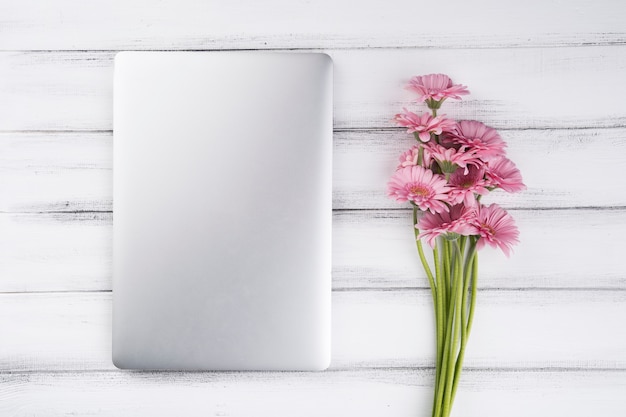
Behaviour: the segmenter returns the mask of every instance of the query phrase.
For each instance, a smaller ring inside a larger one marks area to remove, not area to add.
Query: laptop
[[[331,262],[332,60],[323,53],[229,52],[121,52],[115,56],[114,85],[114,203],[112,359],[120,369],[154,370],[323,370],[330,364]]]

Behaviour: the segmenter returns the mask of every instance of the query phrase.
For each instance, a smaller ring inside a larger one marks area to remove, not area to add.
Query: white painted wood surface
[[[471,88],[470,99],[448,105],[445,112],[455,117],[476,118],[497,127],[509,144],[509,153],[522,170],[529,190],[517,195],[494,194],[492,199],[511,209],[520,226],[522,242],[510,260],[491,250],[481,253],[481,288],[475,326],[466,357],[467,370],[458,393],[455,416],[623,416],[626,412],[626,336],[619,328],[626,315],[626,264],[622,261],[626,228],[626,187],[622,184],[626,158],[626,7],[618,0],[523,1],[365,2],[286,0],[225,2],[196,0],[88,2],[30,0],[0,2],[0,416],[131,415],[332,416],[423,416],[429,414],[433,379],[433,321],[428,290],[412,245],[409,212],[384,197],[384,186],[400,152],[412,141],[389,120],[411,97],[401,86],[411,75],[444,71]],[[161,50],[271,49],[324,50],[335,59],[335,101],[333,299],[333,361],[330,371],[319,373],[144,373],[116,371],[110,362],[111,154],[112,57],[122,49]]]
[[[419,368],[373,368],[369,369],[330,371],[323,374],[289,373],[162,373],[98,372],[0,373],[0,394],[5,400],[0,405],[1,415],[26,415],[65,416],[69,415],[126,416],[229,416],[252,415],[317,417],[322,416],[353,416],[365,415],[399,417],[430,415],[433,378],[432,371]],[[602,415],[619,416],[625,406],[626,372],[533,369],[502,371],[489,370],[467,370],[459,387],[455,403],[466,417],[497,416],[519,417],[552,415],[563,416],[591,416]]]
[[[626,367],[626,333],[613,331],[616,323],[606,317],[626,317],[626,291],[604,290],[528,290],[521,291],[482,291],[479,295],[472,343],[467,352],[466,366],[473,368],[557,368],[620,369]],[[110,360],[111,319],[110,292],[82,293],[4,294],[0,306],[0,314],[13,318],[0,323],[3,342],[0,348],[0,370],[7,372],[81,370],[86,371],[115,370]],[[370,368],[399,368],[430,367],[434,353],[433,316],[429,302],[431,295],[427,290],[375,290],[335,291],[333,295],[333,333],[331,370]]]
[[[401,0],[390,2],[359,2],[328,0],[273,0],[269,2],[250,0],[223,1],[215,0],[169,0],[156,3],[149,0],[81,2],[62,0],[52,3],[46,0],[25,0],[16,2],[6,1],[0,3],[0,27],[3,27],[0,48],[10,50],[57,49],[247,49],[321,47],[449,47],[484,47],[590,45],[624,43],[626,13],[619,0],[590,1],[586,0],[529,0],[522,2],[491,0],[449,0],[444,3]]]
[[[626,170],[626,155],[625,127],[593,129],[524,129],[502,130],[501,134],[508,144],[508,153],[522,171],[529,190],[514,194],[498,192],[487,198],[509,208],[621,207],[626,205],[626,189],[623,185],[622,173]],[[107,211],[112,210],[112,132],[0,132],[0,212]],[[411,145],[410,138],[400,129],[338,130],[334,136],[334,178],[333,201],[335,209],[397,209],[399,205],[386,197],[385,189],[389,174],[397,165],[399,155]],[[572,166],[588,166],[591,162],[603,166],[603,181],[597,181],[597,177],[578,175],[572,180]],[[533,169],[540,166],[546,170]]]
[[[622,209],[600,209],[534,210],[511,210],[518,223],[523,244],[515,248],[513,256],[508,260],[499,252],[487,248],[481,254],[481,288],[492,290],[578,288],[619,290],[625,287],[623,248],[619,241],[626,233],[626,212]],[[3,261],[0,265],[0,292],[111,291],[111,248],[112,214],[107,212],[52,212],[48,213],[0,213],[0,249]],[[414,259],[410,213],[403,210],[336,210],[333,217],[333,288],[337,290],[362,289],[427,288],[428,284],[418,259]]]

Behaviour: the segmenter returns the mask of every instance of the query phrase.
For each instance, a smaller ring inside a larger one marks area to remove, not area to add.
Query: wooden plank
[[[475,118],[499,128],[584,128],[626,126],[626,120],[622,100],[626,93],[626,82],[623,74],[626,69],[626,45],[578,48],[476,49],[368,49],[326,50],[335,61],[335,128],[342,129],[391,127],[393,116],[414,97],[402,87],[412,75],[434,72],[448,73],[458,82],[468,85],[473,94],[465,101],[445,104],[444,112],[456,118]],[[0,60],[0,130],[110,130],[112,125],[112,78],[113,52],[2,52]]]
[[[0,53],[0,130],[110,130],[112,126],[113,53]]]
[[[47,212],[70,211],[112,211],[112,136],[110,132],[95,133],[91,132],[48,132],[44,133],[0,133],[0,212]]]
[[[0,214],[0,292],[91,290],[111,290],[112,227],[112,213],[76,213],[71,215],[50,213],[42,216],[36,214],[18,215]]]
[[[157,8],[150,0],[78,3],[67,0],[52,3],[41,0],[0,3],[0,49],[194,49],[198,48],[247,49],[321,47],[450,47],[555,46],[623,43],[626,35],[623,24],[626,14],[620,3],[615,1],[595,2],[572,0],[566,3],[532,0],[522,3],[499,2],[494,0],[480,0],[469,3],[461,0],[450,0],[445,4],[404,0],[394,2],[393,6],[378,2],[360,2],[357,8],[350,2],[287,0],[275,0],[260,3],[250,0],[231,2],[192,0],[160,2]]]
[[[0,212],[112,211],[112,132],[13,132],[0,134]],[[497,192],[487,199],[508,207],[526,208],[599,207],[626,206],[626,190],[620,182],[626,167],[626,129],[622,128],[597,129],[503,130],[502,135],[509,145],[508,154],[518,163],[529,190],[516,194]],[[333,204],[335,209],[399,208],[403,206],[386,197],[386,183],[395,169],[400,154],[415,143],[412,137],[398,129],[336,131],[334,137],[334,176]],[[588,166],[590,161],[603,168],[603,181],[598,181],[593,175],[577,175],[574,182],[570,173],[574,167]]]
[[[471,368],[564,368],[625,369],[626,333],[615,331],[615,320],[607,319],[626,316],[626,291],[561,290],[519,291],[480,291],[471,341],[466,352],[466,365]],[[0,347],[0,370],[6,372],[27,371],[112,370],[111,355],[111,293],[68,293],[0,294],[0,333],[4,336]],[[349,369],[355,367],[431,367],[434,359],[434,328],[431,296],[428,290],[366,291],[334,291],[333,299],[332,369]]]
[[[569,210],[516,210],[512,212],[521,231],[521,242],[510,259],[488,247],[480,255],[480,287],[486,289],[509,288],[626,288],[626,273],[621,259],[623,247],[622,238],[626,233],[626,210],[587,210],[573,209]],[[0,214],[0,292],[53,291],[105,291],[111,289],[111,249],[112,213],[49,213],[45,214]],[[333,214],[333,285],[334,289],[365,288],[424,288],[428,285],[413,246],[410,213],[402,210],[380,211],[340,211]]]
[[[309,373],[207,373],[203,372],[173,373],[103,372],[93,373],[32,373],[0,374],[0,414],[15,416],[40,415],[53,416],[82,415],[115,416],[170,416],[174,415],[197,416],[350,416],[377,416],[410,417],[430,414],[433,378],[431,371],[418,369],[372,369],[368,370]],[[594,415],[613,415],[626,407],[626,397],[622,395],[626,385],[626,372],[542,371],[514,371],[500,372],[468,370],[463,375],[456,398],[454,415],[473,417],[524,417],[532,415],[561,415],[571,417],[586,417]]]
[[[608,129],[504,130],[500,133],[508,145],[507,153],[516,163],[521,171],[528,188],[524,192],[513,194],[498,191],[485,198],[484,202],[496,202],[505,207],[540,208],[594,206],[626,206],[626,187],[622,187],[622,174],[626,169],[626,128]],[[335,134],[333,185],[333,207],[337,209],[358,209],[408,207],[400,205],[386,196],[386,185],[398,164],[398,157],[416,143],[412,136],[400,129],[391,130],[339,132]],[[599,181],[592,175],[572,174],[573,170],[589,165],[589,161],[603,167],[603,180]]]
[[[624,288],[626,283],[626,271],[621,260],[623,246],[620,241],[626,232],[626,212],[619,210],[575,210],[511,211],[519,227],[521,243],[515,248],[512,256],[508,259],[499,251],[487,248],[480,252],[480,288]],[[413,243],[412,222],[410,212],[396,211],[335,212],[333,227],[333,283],[336,288],[371,287],[427,287],[427,282]],[[430,250],[425,250],[430,259]]]

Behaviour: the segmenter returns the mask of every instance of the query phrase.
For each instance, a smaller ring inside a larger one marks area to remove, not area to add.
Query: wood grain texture
[[[507,208],[545,208],[626,206],[626,187],[622,186],[622,174],[626,168],[626,128],[606,129],[502,130],[501,135],[508,145],[507,153],[521,171],[528,188],[524,192],[513,194],[497,191],[486,197],[484,202],[496,202]],[[335,133],[333,192],[333,208],[340,209],[397,208],[403,206],[386,197],[386,185],[398,164],[398,157],[416,143],[412,136],[399,129],[368,131],[344,131]],[[603,181],[599,182],[594,176],[578,175],[572,181],[572,167],[588,166],[590,161],[603,167]]]
[[[229,2],[193,0],[152,2],[148,0],[132,1],[97,1],[87,4],[66,0],[51,3],[44,0],[0,2],[0,48],[5,50],[50,49],[240,49],[344,47],[457,47],[466,48],[622,44],[626,42],[626,32],[623,25],[626,13],[619,1],[594,2],[585,0],[553,1],[530,0],[522,3],[483,0],[468,2],[453,0],[441,3],[400,0],[390,4],[382,2],[360,2],[357,7],[352,2],[289,0],[274,0],[269,3],[244,0]],[[445,16],[443,31],[441,16]]]
[[[110,132],[100,133],[84,132],[44,133],[0,133],[0,212],[48,212],[71,211],[112,211],[112,136]]]
[[[508,153],[522,171],[528,190],[517,194],[497,192],[485,200],[496,202],[508,208],[626,207],[626,188],[622,186],[622,173],[626,168],[626,129],[622,128],[595,129],[505,130],[501,132],[508,145]],[[112,132],[0,132],[0,212],[112,211]],[[394,209],[403,207],[385,196],[386,183],[396,167],[398,156],[415,143],[412,137],[399,129],[336,131],[334,137],[333,205],[335,209]],[[604,180],[599,183],[594,176],[577,176],[575,181],[571,181],[571,166],[587,166],[590,161],[603,168]]]
[[[36,415],[57,416],[75,415],[122,416],[170,416],[174,415],[197,416],[356,416],[369,415],[399,417],[411,417],[429,414],[433,379],[432,371],[419,369],[369,369],[358,371],[341,371],[318,373],[164,373],[112,372],[82,373],[71,372],[53,373],[22,373],[0,374],[0,414],[19,417]],[[574,417],[586,417],[598,415],[615,416],[626,407],[626,398],[622,395],[626,385],[626,372],[532,371],[517,370],[502,372],[466,370],[454,406],[468,417],[520,417],[552,415]]]
[[[111,289],[112,225],[112,213],[76,213],[70,216],[66,214],[50,213],[44,216],[35,214],[19,215],[0,214],[0,288],[5,292],[44,291],[97,291]]]
[[[480,288],[623,288],[626,284],[626,269],[621,261],[622,245],[621,240],[626,232],[626,212],[619,210],[587,210],[575,209],[551,211],[519,210],[511,211],[519,227],[521,243],[515,247],[513,256],[506,258],[501,252],[486,248],[480,252]],[[333,283],[338,288],[365,287],[426,287],[427,283],[414,247],[410,213],[401,211],[350,212],[335,212],[333,227]]]
[[[487,247],[480,255],[480,289],[579,288],[626,289],[626,270],[622,261],[622,240],[626,232],[626,210],[573,209],[569,210],[512,210],[521,231],[521,242],[510,259]],[[86,212],[87,213],[0,214],[0,292],[83,291],[111,291],[111,251],[112,213]],[[427,282],[416,255],[412,237],[410,213],[402,210],[338,211],[333,214],[333,285],[334,289],[426,288]]]
[[[626,82],[623,75],[626,69],[626,46],[567,48],[481,49],[474,50],[456,49],[381,49],[374,51],[365,49],[325,50],[335,61],[335,129],[393,127],[392,117],[412,100],[412,94],[402,88],[413,74],[435,72],[448,73],[458,82],[468,85],[473,94],[463,101],[446,103],[443,111],[453,117],[478,119],[497,128],[589,128],[626,126],[626,114],[622,100],[626,93]],[[0,58],[0,130],[110,130],[112,126],[112,84],[113,52],[3,52]]]
[[[543,291],[499,291],[484,291],[479,294],[474,327],[466,355],[466,366],[470,368],[510,368],[626,369],[626,333],[614,331],[615,321],[607,319],[626,316],[626,291],[585,291],[565,290]],[[3,372],[28,371],[114,370],[111,360],[111,293],[73,293],[45,294],[0,294],[0,330],[4,340],[0,347],[0,368]],[[434,362],[434,322],[431,296],[428,290],[399,290],[391,291],[374,290],[370,291],[338,291],[333,292],[332,357],[331,370],[379,367],[432,367]]]

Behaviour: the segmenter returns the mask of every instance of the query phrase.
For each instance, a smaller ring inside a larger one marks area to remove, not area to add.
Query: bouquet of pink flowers
[[[466,346],[471,329],[475,304],[478,267],[477,251],[487,244],[500,249],[508,256],[512,246],[517,243],[519,233],[512,217],[497,204],[485,205],[481,203],[481,197],[498,188],[510,193],[525,189],[521,175],[514,163],[505,156],[506,145],[496,130],[478,121],[468,120],[456,121],[436,113],[446,99],[458,99],[470,93],[465,86],[453,83],[448,76],[439,73],[411,78],[407,88],[417,94],[417,102],[424,102],[430,111],[418,115],[406,109],[393,119],[415,136],[417,144],[402,154],[399,165],[388,184],[388,195],[399,202],[410,202],[413,209],[414,232],[419,256],[431,287],[436,319],[436,376],[432,417],[449,417],[461,373]],[[432,248],[432,268],[423,250],[422,239]]]

